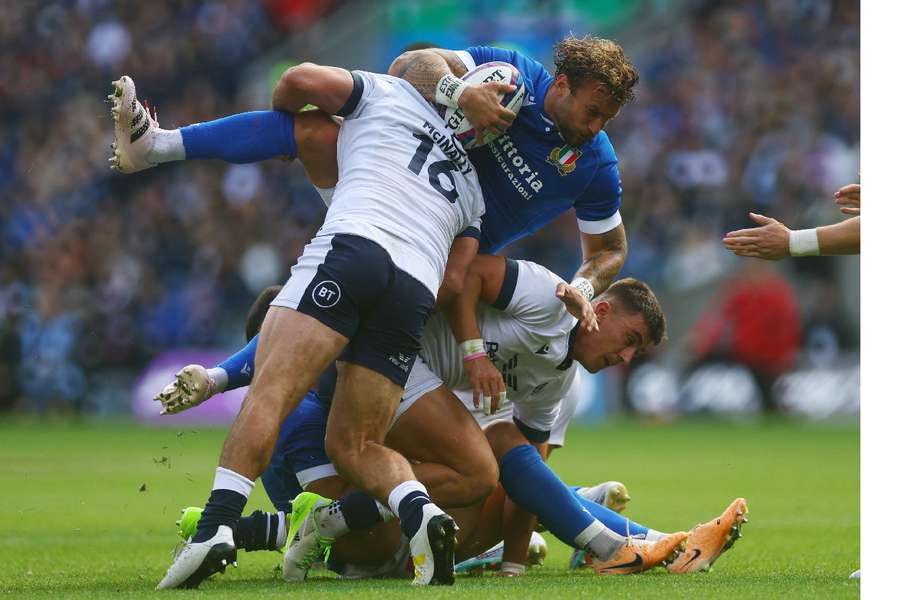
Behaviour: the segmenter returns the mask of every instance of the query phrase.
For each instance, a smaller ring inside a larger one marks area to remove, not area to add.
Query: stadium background
[[[323,206],[296,161],[234,166],[210,163],[168,165],[129,178],[111,173],[106,164],[112,127],[104,100],[111,80],[126,72],[135,77],[140,95],[157,107],[164,128],[268,106],[272,83],[285,66],[304,60],[383,71],[406,44],[425,40],[452,49],[485,42],[520,49],[552,66],[551,44],[569,32],[597,34],[619,40],[642,73],[636,98],[607,129],[619,156],[629,252],[622,274],[645,279],[657,290],[669,315],[670,341],[641,363],[592,378],[580,418],[595,419],[624,407],[667,417],[682,412],[755,413],[762,407],[820,418],[859,411],[859,263],[857,258],[810,258],[773,264],[733,257],[719,243],[724,232],[749,225],[749,210],[776,217],[791,226],[808,227],[840,219],[830,195],[841,185],[859,180],[859,6],[856,2],[787,0],[721,2],[645,0],[387,1],[251,0],[136,2],[82,1],[1,3],[0,18],[0,196],[0,410],[111,415],[152,413],[148,400],[180,363],[215,360],[242,345],[243,318],[258,290],[286,279],[288,269],[323,217]],[[569,214],[507,251],[539,262],[568,278],[581,261],[575,218]],[[202,417],[226,421],[239,402],[239,395],[218,416],[215,409]]]
[[[519,581],[463,577],[440,597],[474,594],[488,599],[593,596],[660,598],[859,597],[860,587],[846,576],[860,566],[859,489],[859,259],[805,258],[772,263],[734,258],[719,244],[723,232],[748,225],[749,209],[776,217],[795,227],[811,227],[840,219],[830,197],[838,186],[858,180],[860,128],[859,3],[830,0],[593,0],[189,1],[36,0],[0,3],[0,532],[0,594],[12,597],[146,597],[168,565],[178,507],[204,500],[225,429],[186,425],[158,430],[134,421],[153,422],[151,397],[183,363],[215,361],[243,343],[243,316],[259,289],[282,279],[323,216],[321,204],[298,163],[168,165],[131,177],[112,174],[106,166],[112,127],[105,98],[113,78],[130,73],[167,128],[269,105],[271,84],[285,66],[303,60],[382,71],[407,43],[425,40],[450,48],[489,42],[519,48],[550,65],[552,43],[567,33],[593,33],[618,40],[642,72],[637,97],[609,127],[624,179],[623,213],[630,243],[625,273],[647,279],[659,293],[669,316],[670,341],[642,364],[593,377],[582,413],[550,465],[570,484],[623,479],[634,497],[627,513],[636,520],[674,531],[708,519],[738,494],[749,498],[752,517],[744,539],[706,575],[677,579],[660,573],[601,580],[567,571],[568,549],[551,537],[547,566]],[[297,587],[280,581],[272,554],[254,553],[197,593],[296,597]],[[578,231],[570,214],[508,251],[544,263],[566,277],[579,265]],[[317,575],[303,596],[344,595],[382,600],[414,593],[405,582],[334,583]],[[222,424],[239,407],[240,391],[185,414],[187,419]],[[673,418],[712,410],[728,413],[726,419]],[[259,485],[247,509],[269,508]],[[652,418],[624,417],[632,408],[648,412]]]

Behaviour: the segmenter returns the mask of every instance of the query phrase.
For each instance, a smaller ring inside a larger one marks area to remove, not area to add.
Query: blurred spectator
[[[760,261],[748,261],[738,273],[721,287],[711,305],[704,312],[695,325],[692,336],[697,364],[716,362],[738,363],[749,368],[755,377],[762,393],[764,406],[771,408],[771,387],[776,378],[794,366],[801,343],[801,321],[797,300],[791,287],[770,264]]]

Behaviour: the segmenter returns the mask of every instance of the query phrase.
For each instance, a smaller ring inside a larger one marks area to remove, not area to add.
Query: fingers
[[[474,408],[478,409],[481,405],[481,390],[478,384],[472,381],[473,388],[472,392],[473,404]]]
[[[838,191],[834,194],[836,198],[841,196],[854,195],[859,197],[861,193],[861,188],[860,184],[850,184],[841,187]]]
[[[749,215],[752,220],[760,224],[765,225],[771,223],[778,223],[778,221],[772,218],[759,214],[750,212]]]
[[[861,209],[852,207],[841,207],[839,211],[845,214],[857,216],[861,214]]]

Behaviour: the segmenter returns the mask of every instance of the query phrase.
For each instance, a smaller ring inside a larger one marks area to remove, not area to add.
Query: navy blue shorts
[[[339,359],[361,365],[382,374],[397,385],[404,386],[421,344],[424,327],[435,299],[426,286],[394,265],[387,251],[372,241],[354,234],[319,235],[308,244],[291,273],[291,277],[271,305],[293,308],[311,316],[351,340]]]

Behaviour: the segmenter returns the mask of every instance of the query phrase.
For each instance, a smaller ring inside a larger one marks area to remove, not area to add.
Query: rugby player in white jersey
[[[389,76],[304,63],[288,70],[273,93],[281,105],[300,108],[310,103],[345,119],[338,141],[340,180],[323,226],[305,249],[264,322],[256,355],[257,374],[222,450],[211,493],[196,532],[175,559],[158,588],[193,587],[236,558],[232,532],[255,482],[268,463],[282,422],[327,367],[338,359],[336,388],[328,428],[328,450],[338,472],[358,488],[372,495],[398,515],[416,562],[415,584],[452,584],[456,525],[435,505],[403,456],[383,445],[384,437],[408,376],[455,237],[478,227],[484,208],[477,177],[465,153],[434,109],[405,81]],[[113,104],[117,152],[128,156],[130,147],[149,126],[148,116],[137,102],[133,82],[126,76],[114,83]]]
[[[501,467],[501,481],[513,500],[535,514],[552,533],[576,547],[587,547],[596,558],[595,569],[603,573],[633,572],[652,567],[670,555],[684,538],[681,534],[667,536],[632,523],[619,523],[621,534],[607,527],[583,510],[584,505],[541,461],[529,443],[542,444],[558,417],[560,399],[566,395],[574,379],[572,364],[576,359],[591,371],[631,359],[638,350],[662,337],[664,329],[662,314],[651,292],[644,285],[629,279],[616,284],[594,303],[601,330],[588,332],[580,328],[553,293],[564,283],[549,271],[531,263],[481,256],[473,264],[463,296],[471,302],[471,318],[484,334],[485,345],[506,371],[514,420],[489,427],[488,435]],[[389,437],[395,448],[414,448],[427,438],[429,452],[438,454],[442,443],[447,457],[465,447],[473,435],[453,435],[454,420],[441,420],[445,412],[429,410],[452,395],[441,379],[458,388],[468,387],[462,351],[443,316],[436,316],[428,323],[422,352],[408,383],[397,422]],[[335,537],[354,529],[363,530],[381,521],[385,512],[373,504],[367,508],[358,496],[319,508],[295,510],[292,519],[304,519],[301,529],[309,535],[295,547],[307,569]],[[729,545],[746,512],[746,504],[739,498],[719,518],[691,532],[699,551],[690,567],[710,564]],[[476,516],[460,517],[464,557],[482,551],[497,541],[495,537],[472,532],[485,526]],[[203,399],[192,399],[189,403],[167,396],[159,399],[177,409]],[[644,539],[625,544],[625,534]],[[476,314],[474,307],[479,298],[495,306],[480,304]],[[422,435],[430,427],[437,437]],[[528,492],[541,488],[541,496]],[[337,548],[334,557],[346,554]],[[465,324],[466,318],[450,319]]]

